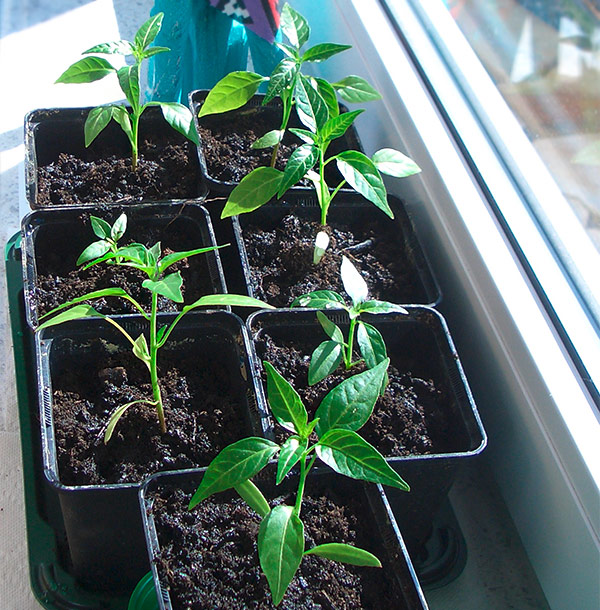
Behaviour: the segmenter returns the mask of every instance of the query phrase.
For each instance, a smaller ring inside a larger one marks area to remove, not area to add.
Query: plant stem
[[[308,466],[306,464],[306,457],[308,456],[308,452],[309,451],[305,452],[300,461],[301,470],[300,474],[298,490],[296,498],[295,508],[294,509],[298,517],[300,516],[300,512],[303,499],[306,477],[308,473],[312,467],[317,457],[316,453],[312,458]]]
[[[326,227],[327,219],[328,208],[330,204],[329,190],[326,184],[324,173],[325,168],[324,153],[322,149],[319,152],[319,168],[320,178],[319,183],[321,194],[320,198],[321,208],[321,225]]]
[[[158,298],[157,293],[152,292],[152,304],[150,330],[150,367],[151,381],[160,427],[162,433],[166,433],[166,426],[162,399],[158,379],[157,360],[158,346],[156,337],[157,335],[157,320]]]
[[[354,339],[355,327],[357,322],[357,318],[353,318],[350,322],[349,331],[348,345],[346,353],[344,360],[346,369],[349,369],[352,365],[352,356]]]
[[[134,111],[132,121],[132,140],[131,144],[132,146],[132,171],[136,171],[138,162],[138,134],[140,114]]]

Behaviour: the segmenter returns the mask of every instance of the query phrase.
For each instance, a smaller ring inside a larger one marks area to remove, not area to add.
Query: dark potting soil
[[[191,512],[186,509],[191,495],[179,489],[163,488],[154,500],[153,513],[160,543],[158,567],[168,585],[174,610],[226,609],[231,610],[253,609],[258,610],[274,608],[266,579],[259,566],[256,542],[260,523],[259,518],[241,499],[225,494],[205,500]],[[327,496],[312,494],[309,480],[301,515],[305,526],[305,549],[328,542],[344,542],[367,549],[377,555],[384,565],[383,569],[354,567],[315,556],[305,556],[280,605],[280,610],[323,609],[353,610],[358,609],[405,608],[404,601],[380,547],[374,545],[373,518],[357,497],[341,497],[332,489]],[[293,495],[276,498],[272,504],[293,504]]]
[[[205,466],[227,445],[251,434],[241,398],[229,372],[230,368],[223,352],[199,347],[193,350],[171,351],[168,343],[159,353],[159,377],[168,432],[160,433],[155,407],[144,404],[132,405],[119,421],[109,443],[105,445],[103,439],[108,420],[117,407],[136,400],[152,400],[152,392],[148,370],[129,350],[112,353],[103,340],[92,340],[83,357],[91,363],[87,367],[75,362],[82,357],[73,355],[63,365],[62,373],[53,375],[54,421],[60,478],[67,485],[139,482],[156,471]]]
[[[60,153],[58,159],[38,168],[38,202],[40,206],[65,205],[104,202],[136,202],[194,198],[200,195],[200,180],[195,147],[178,134],[163,136],[158,134],[144,140],[141,144],[137,170],[132,171],[130,151],[87,150],[80,155]]]
[[[311,291],[326,289],[344,293],[340,275],[340,268],[343,255],[347,256],[357,268],[368,285],[370,297],[395,303],[426,303],[427,299],[411,256],[397,234],[398,228],[390,221],[388,229],[382,230],[382,224],[375,221],[349,226],[346,222],[327,227],[330,237],[330,243],[326,254],[318,265],[313,264],[314,238],[323,227],[317,222],[309,221],[294,214],[288,214],[272,229],[252,224],[251,219],[243,230],[243,237],[250,267],[251,285],[255,296],[277,307],[288,307],[295,298]],[[381,213],[374,209],[373,214]]]
[[[57,227],[43,239],[39,236],[36,246],[37,283],[34,290],[39,315],[43,315],[52,309],[86,293],[105,288],[114,287],[123,288],[149,312],[151,304],[151,292],[141,285],[148,276],[141,271],[128,267],[102,263],[86,269],[76,266],[76,260],[86,246],[96,239],[91,228],[88,214],[81,217],[81,226],[76,235],[68,235],[62,226]],[[159,295],[159,311],[164,312],[175,312],[184,305],[192,303],[203,295],[215,292],[209,272],[205,253],[184,259],[171,267],[170,272],[180,271],[182,275],[184,303],[179,304]],[[197,231],[187,230],[183,221],[176,224],[168,224],[162,229],[151,227],[130,227],[127,231],[121,245],[137,242],[149,247],[161,240],[164,255],[174,251],[183,251],[202,247]],[[89,302],[102,314],[137,313],[133,305],[122,298],[108,297]]]
[[[432,379],[424,378],[413,372],[418,365],[411,359],[411,354],[391,355],[392,363],[388,369],[389,383],[383,396],[379,398],[367,423],[360,429],[359,434],[375,447],[386,457],[394,457],[443,453],[461,449],[462,436],[458,435],[453,424],[451,394]],[[345,379],[364,370],[364,364],[357,365],[347,372],[342,365],[332,374],[313,386],[308,386],[308,369],[312,352],[320,342],[328,338],[317,327],[314,339],[284,340],[280,338],[276,340],[264,330],[256,341],[256,348],[260,359],[269,361],[281,375],[292,384],[302,399],[311,420],[326,394]],[[276,423],[276,440],[281,443],[290,434]],[[266,377],[263,372],[263,384],[266,389]]]

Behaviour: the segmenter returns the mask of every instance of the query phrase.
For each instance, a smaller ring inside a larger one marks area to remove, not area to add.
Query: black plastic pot
[[[97,354],[90,355],[90,346],[95,338],[102,337],[102,345],[111,353],[130,350],[130,346],[113,326],[102,320],[95,319],[72,322],[40,331],[36,337],[39,399],[44,475],[60,502],[68,543],[72,573],[84,586],[103,591],[130,590],[149,568],[144,549],[144,539],[137,501],[139,482],[98,485],[65,485],[59,471],[53,416],[53,381],[63,372],[70,374],[77,368],[93,379]],[[230,312],[189,313],[176,328],[162,350],[185,350],[185,359],[196,359],[201,354],[214,354],[215,371],[228,377],[223,390],[239,407],[239,436],[266,434],[266,416],[262,404],[257,401],[257,385],[252,374],[254,367],[247,333],[240,319]],[[124,317],[116,318],[134,338],[146,331],[147,323],[141,318]]]
[[[404,608],[410,610],[426,610],[427,605],[413,568],[397,524],[391,511],[384,490],[378,485],[369,485],[328,472],[311,472],[306,480],[306,494],[325,495],[346,502],[350,499],[358,499],[368,515],[367,519],[359,521],[357,530],[367,529],[372,536],[373,544],[387,574],[393,581],[393,586],[404,603]],[[181,489],[192,495],[202,479],[203,469],[195,472],[173,473],[151,477],[140,491],[140,501],[150,561],[155,582],[160,610],[174,610],[165,576],[157,560],[160,550],[160,544],[155,525],[153,510],[153,499],[158,489],[169,486]],[[289,491],[295,491],[294,481],[288,477],[279,487],[274,485],[275,473],[274,468],[269,466],[254,479],[268,499]],[[381,602],[380,608],[390,607],[391,599],[386,599]],[[227,502],[227,494],[221,494],[215,497],[220,501]],[[194,510],[202,511],[201,505]],[[394,605],[399,610],[403,609]]]
[[[198,113],[208,94],[209,90],[197,90],[189,93],[189,102],[199,134],[200,144],[198,151],[200,166],[204,179],[208,185],[210,190],[216,193],[230,193],[239,181],[221,179],[208,167],[203,145],[202,133],[200,128],[210,129],[217,125],[236,125],[236,117],[250,114],[262,120],[268,121],[269,125],[265,132],[280,128],[282,109],[281,99],[275,98],[263,107],[264,94],[256,94],[242,108],[219,114],[205,116],[199,119]],[[344,136],[332,142],[330,147],[329,154],[335,154],[344,150],[363,150],[355,127],[351,126]],[[303,194],[311,194],[315,192],[311,185],[291,187],[292,192]],[[288,127],[305,128],[298,119],[296,112],[292,110]],[[298,145],[302,143],[297,137],[288,132],[284,139],[284,144]],[[341,191],[347,193],[354,193],[352,189],[345,188]],[[347,108],[340,104],[340,112],[346,112]],[[334,187],[338,184],[332,182],[330,186]],[[265,135],[261,132],[257,137]],[[240,151],[245,153],[250,151]]]
[[[83,249],[98,238],[94,235],[89,220],[90,214],[104,219],[111,224],[125,211],[128,219],[127,230],[120,243],[141,241],[150,230],[160,240],[163,248],[179,251],[217,245],[208,213],[201,205],[191,202],[184,202],[176,206],[171,203],[104,206],[93,209],[77,206],[57,210],[41,209],[28,214],[22,221],[22,235],[24,294],[27,321],[31,328],[37,328],[39,314],[37,296],[38,278],[40,274],[60,280],[77,268],[76,262]],[[218,250],[189,258],[189,282],[185,282],[184,288],[196,298],[211,293],[222,293],[227,291]],[[192,278],[198,285],[191,285]],[[191,302],[188,296],[186,305]]]
[[[457,473],[466,460],[480,454],[486,446],[487,439],[457,353],[443,316],[431,308],[418,306],[406,306],[410,314],[364,315],[360,317],[375,326],[383,335],[392,364],[401,371],[403,361],[410,355],[411,373],[421,379],[432,380],[445,397],[443,403],[444,419],[436,424],[435,434],[441,439],[437,444],[445,447],[445,451],[433,454],[396,457],[385,456],[390,465],[407,481],[411,488],[410,494],[390,488],[387,491],[395,509],[398,522],[411,554],[418,551],[430,532],[432,521],[451,487]],[[295,350],[304,342],[310,347],[304,357],[308,358],[317,345],[327,338],[316,318],[315,310],[262,310],[252,314],[246,322],[251,336],[255,342],[267,333],[279,347],[289,341],[295,341]],[[348,333],[348,317],[345,312],[328,310],[326,315]],[[264,379],[262,363],[263,355],[259,352],[255,360],[258,366],[257,375]],[[263,399],[266,405],[266,386],[262,384]]]
[[[356,237],[367,236],[366,229],[373,230],[377,240],[398,247],[394,254],[394,264],[399,264],[403,277],[397,278],[394,287],[395,295],[381,295],[377,298],[398,303],[420,304],[434,306],[441,301],[441,293],[410,220],[401,201],[392,195],[387,198],[396,217],[392,220],[365,200],[355,201],[341,197],[333,203],[329,211],[328,220],[330,227],[337,228],[344,225],[354,232]],[[234,285],[235,277],[228,281],[234,292],[246,291],[249,295],[269,301],[268,295],[258,295],[253,280],[254,272],[246,245],[246,237],[253,226],[261,230],[272,231],[282,226],[283,218],[293,213],[302,221],[320,222],[320,208],[314,198],[286,197],[283,201],[270,203],[251,213],[232,218],[245,286]],[[286,269],[280,281],[275,273],[270,269],[269,282],[281,286],[294,271]],[[319,267],[312,266],[312,240],[311,249],[305,253],[306,263],[300,275],[304,280],[307,264],[311,272]],[[347,256],[360,256],[359,251],[354,251],[350,248]],[[331,288],[326,285],[315,286],[313,290]],[[278,252],[273,252],[273,258],[279,256]],[[291,303],[283,303],[277,306],[286,306]]]
[[[33,110],[25,116],[25,163],[26,197],[31,208],[50,207],[54,209],[65,205],[42,206],[38,198],[38,168],[57,161],[61,153],[73,154],[85,159],[99,159],[113,153],[125,158],[130,158],[131,149],[128,139],[116,121],[111,121],[87,149],[84,145],[84,123],[91,108],[59,108]],[[202,181],[195,146],[166,123],[159,107],[151,107],[145,110],[140,120],[140,129],[139,142],[141,147],[147,134],[154,134],[172,143],[186,143],[187,155],[191,169],[198,176],[192,192],[171,197],[175,199],[201,198],[206,193],[206,187]],[[129,198],[128,203],[171,198],[164,194],[144,196],[135,200]],[[88,204],[95,205],[97,200]],[[107,202],[112,200],[107,196]]]

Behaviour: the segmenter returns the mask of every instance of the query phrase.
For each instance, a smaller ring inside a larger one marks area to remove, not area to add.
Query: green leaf
[[[363,78],[356,76],[348,76],[341,80],[332,84],[342,98],[351,103],[359,103],[381,99],[381,95]]]
[[[323,399],[314,416],[320,419],[315,429],[320,438],[333,429],[358,430],[368,421],[379,395],[383,380],[389,364],[389,358],[374,367],[347,379],[331,390]]]
[[[104,318],[105,316],[96,311],[94,308],[89,305],[78,305],[55,316],[38,326],[38,330],[61,324],[68,321],[88,317],[97,317]]]
[[[99,80],[116,71],[115,69],[106,59],[97,57],[86,57],[74,63],[54,82],[59,83],[70,84],[89,83]]]
[[[304,528],[302,522],[296,514],[293,507],[284,505],[275,506],[261,523],[258,535],[258,550],[260,564],[269,584],[274,605],[277,606],[282,600],[288,587],[302,560],[304,549]]]
[[[302,62],[319,62],[327,59],[335,55],[351,48],[351,45],[346,45],[331,43],[321,43],[310,48],[302,55]]]
[[[387,201],[387,195],[384,183],[377,169],[373,163],[367,156],[362,153],[357,151],[348,150],[336,155],[336,162],[340,172],[349,184],[357,191],[383,211],[391,218],[395,218],[391,210]]]
[[[281,92],[291,86],[298,70],[298,65],[295,58],[285,57],[275,68],[271,74],[269,80],[269,84],[264,98],[262,104],[266,105],[274,98],[281,95]]]
[[[273,147],[279,143],[282,139],[284,134],[284,130],[271,130],[255,141],[252,145],[252,149],[258,149],[269,148]]]
[[[96,241],[91,244],[85,248],[78,258],[76,262],[77,265],[80,265],[91,260],[93,260],[103,256],[105,254],[110,250],[110,243],[104,239],[102,240]]]
[[[40,319],[46,318],[66,308],[79,303],[97,298],[102,298],[108,296],[112,296],[130,298],[128,294],[122,288],[112,287],[113,288],[108,288],[90,292],[66,302],[51,310],[42,316],[40,316]]]
[[[306,555],[317,555],[331,560],[358,566],[371,567],[382,567],[378,558],[369,552],[365,550],[343,543],[326,543],[314,547],[303,554]]]
[[[225,447],[212,461],[208,467],[198,488],[189,503],[190,509],[211,495],[234,487],[256,475],[280,449],[278,445],[267,439],[256,437],[248,437]]]
[[[124,234],[126,230],[127,224],[127,218],[126,213],[122,213],[117,219],[113,225],[110,229],[110,236],[112,240],[116,243]]]
[[[385,343],[381,334],[376,328],[369,324],[359,321],[357,332],[357,341],[362,355],[368,368],[372,369],[387,358],[387,353]]]
[[[399,178],[410,176],[421,172],[420,167],[410,158],[397,150],[389,148],[385,148],[377,151],[372,157],[372,161],[379,171],[388,175]]]
[[[327,104],[330,118],[336,117],[340,114],[339,105],[335,90],[327,80],[320,78],[315,78],[319,92]]]
[[[308,77],[301,75],[297,82],[295,90],[296,111],[301,122],[310,130],[316,133],[325,123],[329,117],[327,104]]]
[[[96,216],[90,215],[90,221],[92,229],[95,235],[101,239],[107,239],[111,237],[111,229],[110,224],[106,221]]]
[[[351,297],[353,304],[353,310],[360,310],[360,305],[366,301],[368,294],[368,286],[356,268],[346,256],[342,256],[342,260],[340,273],[343,286],[347,294]],[[354,315],[350,317],[356,317]]]
[[[161,11],[155,15],[150,17],[139,29],[136,34],[134,40],[135,45],[139,51],[144,51],[155,39],[161,28],[164,15]]]
[[[298,182],[315,164],[319,158],[319,149],[313,144],[303,144],[294,150],[287,163],[282,177],[280,183],[277,195],[279,199],[287,190]]]
[[[221,215],[221,219],[240,214],[250,212],[260,207],[272,199],[277,193],[283,174],[283,172],[271,167],[259,167],[247,174],[233,190],[229,196]]]
[[[291,303],[290,307],[297,307],[323,309],[348,309],[342,296],[335,292],[330,290],[319,290],[299,296]]]
[[[362,303],[359,308],[360,313],[366,312],[367,313],[376,314],[399,313],[408,315],[408,311],[403,307],[399,305],[383,301],[375,300],[370,300]]]
[[[127,136],[131,143],[133,144],[134,138],[130,116],[127,110],[122,106],[113,106],[113,113],[112,117],[121,127],[124,132]]]
[[[117,424],[120,419],[124,414],[129,407],[137,404],[144,403],[148,403],[148,401],[142,400],[137,400],[125,404],[118,407],[111,415],[105,432],[104,439],[104,444],[107,444],[110,440]]]
[[[150,363],[150,356],[146,339],[144,335],[140,334],[134,342],[132,349],[134,355],[143,362],[149,365]]]
[[[235,71],[228,74],[219,81],[212,89],[207,96],[199,111],[199,117],[217,113],[221,113],[239,108],[248,102],[256,92],[260,84],[268,78],[252,72],[242,71]]]
[[[87,50],[82,53],[84,55],[97,53],[102,54],[120,54],[125,56],[133,54],[133,46],[129,41],[123,40],[118,41],[98,44]]]
[[[156,338],[156,342],[159,344],[167,331],[169,327],[168,325],[164,325],[157,330]]]
[[[118,70],[117,74],[120,86],[128,101],[135,113],[137,113],[139,108],[140,87],[139,86],[139,66],[137,65],[125,66]]]
[[[296,433],[301,437],[305,437],[305,433],[308,420],[308,415],[300,397],[291,384],[285,379],[281,375],[270,363],[265,361],[264,365],[267,376],[267,398],[273,414],[278,423],[288,430]]]
[[[274,309],[273,306],[252,297],[242,295],[230,294],[214,294],[210,295],[205,295],[192,304],[185,307],[181,310],[185,313],[197,307],[216,306],[227,305],[241,307],[249,307],[267,309]]]
[[[288,39],[292,45],[298,49],[304,45],[308,41],[310,34],[310,28],[305,18],[296,11],[286,2],[282,10],[280,18],[280,27],[282,32]]]
[[[338,116],[336,116],[328,120],[323,127],[321,134],[323,141],[330,141],[344,135],[348,129],[353,123],[357,116],[365,111],[361,109],[356,111],[344,113]]]
[[[94,108],[89,112],[84,125],[84,132],[85,146],[88,147],[108,124],[113,116],[113,106],[100,106],[95,108]]]
[[[308,383],[311,386],[319,382],[336,370],[342,360],[343,354],[343,345],[336,341],[329,340],[322,343],[316,347],[311,356],[308,373]]]
[[[351,478],[392,486],[405,491],[411,490],[406,482],[389,466],[381,454],[371,445],[352,430],[332,429],[327,432],[315,447],[318,457],[335,471]]]
[[[158,54],[170,51],[171,49],[167,47],[157,46],[152,47],[148,48],[143,52],[142,57],[144,58],[148,58]]]
[[[149,279],[143,281],[142,286],[154,293],[161,295],[175,302],[180,303],[184,300],[181,292],[181,288],[183,284],[183,279],[180,272],[178,271],[164,277],[163,279],[156,281]]]
[[[307,143],[314,143],[317,138],[316,134],[307,130],[296,128],[290,128],[289,131],[298,137],[303,141]]]
[[[186,258],[196,255],[216,250],[227,246],[225,245],[221,246],[210,246],[192,250],[181,252],[175,252],[167,255],[161,259],[158,268],[159,273],[163,273],[170,266]]]
[[[290,436],[285,442],[281,449],[278,464],[276,480],[276,484],[279,485],[292,468],[297,464],[306,450],[308,445],[308,439],[306,438],[303,440],[296,436]]]
[[[234,488],[244,501],[260,516],[264,518],[270,511],[270,507],[266,499],[258,487],[250,480],[246,480],[234,486]]]
[[[185,106],[179,103],[173,102],[159,102],[162,113],[167,123],[174,129],[183,135],[189,140],[195,144],[199,144],[198,135],[194,124],[192,112]]]
[[[287,56],[299,60],[299,54],[296,48],[288,44],[280,42],[274,41],[274,45],[278,48]]]
[[[316,316],[321,326],[327,335],[333,340],[339,343],[344,344],[344,337],[342,332],[338,326],[334,323],[321,311],[317,311]]]

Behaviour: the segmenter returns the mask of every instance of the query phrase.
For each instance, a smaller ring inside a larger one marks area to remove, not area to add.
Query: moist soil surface
[[[388,370],[389,382],[384,394],[379,398],[367,423],[360,429],[359,434],[375,447],[386,457],[445,453],[462,449],[456,421],[453,417],[452,398],[448,391],[433,379],[412,372],[421,367],[408,353],[396,354],[390,351],[391,363]],[[273,336],[265,329],[255,343],[260,360],[267,360],[298,392],[309,414],[309,419],[313,419],[316,410],[327,393],[345,379],[364,370],[364,363],[359,364],[346,371],[342,365],[322,381],[312,386],[307,385],[310,356],[319,343],[327,338],[317,324],[304,330],[304,338],[291,340]],[[288,432],[276,423],[276,440],[281,443],[289,436]],[[263,384],[266,394],[266,376],[263,371]],[[354,360],[359,360],[359,354],[354,354]]]
[[[142,305],[147,312],[151,309],[151,292],[141,285],[147,276],[144,272],[125,266],[103,263],[85,269],[76,266],[76,260],[86,246],[97,238],[93,234],[87,215],[83,215],[77,237],[61,233],[61,228],[47,236],[45,240],[39,239],[36,246],[37,281],[33,292],[39,315],[43,315],[52,309],[75,298],[96,290],[112,287],[122,288]],[[215,292],[206,261],[206,253],[181,260],[170,268],[169,272],[180,271],[183,278],[182,291],[185,303],[179,304],[159,295],[159,311],[164,312],[175,312],[184,305],[192,303],[203,295]],[[184,223],[180,222],[176,231],[165,221],[166,228],[148,227],[129,227],[120,245],[125,245],[136,242],[150,247],[161,240],[164,255],[174,251],[182,251],[203,247],[198,232],[185,229]],[[89,302],[102,314],[116,314],[137,313],[135,307],[123,298],[107,297]],[[80,235],[89,236],[88,242],[77,241]]]
[[[38,206],[66,205],[103,202],[136,202],[194,198],[200,195],[200,178],[195,147],[176,133],[168,136],[154,135],[143,140],[141,144],[137,169],[132,171],[130,150],[87,150],[81,154],[60,153],[57,159],[38,168]]]
[[[239,498],[223,494],[205,500],[191,512],[186,509],[191,495],[179,489],[162,488],[154,499],[153,512],[161,548],[159,554],[157,566],[169,589],[174,610],[226,609],[231,610],[274,608],[266,579],[259,566],[256,542],[260,523],[259,517]],[[360,493],[351,498],[347,493],[342,497],[332,489],[326,496],[312,491],[309,479],[302,509],[302,519],[305,526],[305,549],[328,542],[345,542],[371,551],[383,562],[384,569],[355,567],[314,556],[305,556],[280,605],[281,610],[304,609],[343,610],[392,608],[400,610],[406,607],[390,566],[386,564],[381,546],[377,546],[373,515],[364,508],[365,497]],[[293,504],[294,496],[276,498],[271,504]]]
[[[288,214],[272,228],[265,228],[248,220],[243,229],[243,237],[250,268],[250,283],[254,296],[276,307],[288,307],[295,298],[312,291],[326,289],[344,294],[340,273],[342,255],[346,255],[357,268],[368,285],[370,298],[388,301],[394,303],[427,303],[428,299],[408,247],[402,241],[397,224],[383,219],[384,226],[376,220],[351,225],[342,222],[326,228],[330,236],[330,244],[319,265],[312,264],[315,235],[324,228],[319,224],[296,214]],[[380,214],[378,210],[373,209],[373,215]]]
[[[165,410],[167,433],[160,432],[155,408],[146,404],[132,405],[119,421],[109,443],[105,446],[103,439],[108,420],[116,408],[132,401],[153,399],[148,370],[130,351],[111,352],[110,346],[101,340],[91,340],[83,354],[74,351],[62,362],[63,371],[53,375],[53,412],[60,478],[67,485],[139,482],[156,471],[205,466],[227,445],[252,434],[239,389],[229,372],[231,367],[224,349],[207,349],[205,344],[176,351],[169,348],[169,342],[159,351],[159,378]]]

